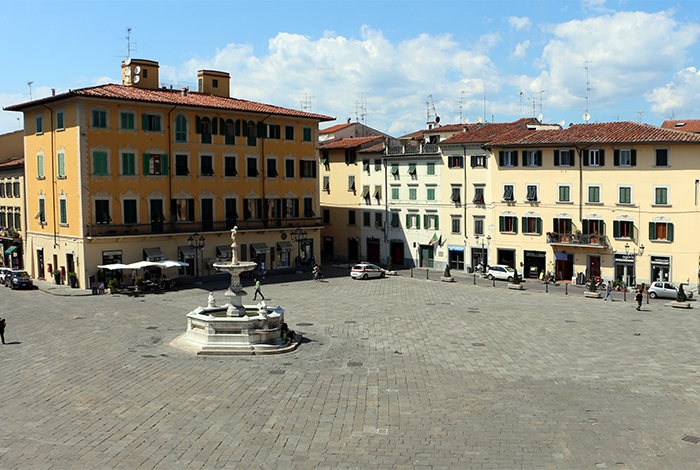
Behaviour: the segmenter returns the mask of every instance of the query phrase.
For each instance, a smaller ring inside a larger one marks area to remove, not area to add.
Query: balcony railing
[[[246,220],[201,222],[156,222],[148,224],[105,224],[87,225],[87,237],[129,236],[200,232],[220,232],[229,231],[237,225],[239,231],[257,231],[275,229],[281,229],[301,227],[322,227],[321,218],[290,218],[282,219]]]
[[[387,155],[399,155],[406,154],[404,155],[417,154],[438,154],[438,144],[419,144],[421,145],[393,146],[389,146],[387,149]]]
[[[609,246],[608,239],[606,235],[588,234],[568,234],[551,232],[547,234],[547,243],[552,244],[559,244],[585,246],[604,247]]]

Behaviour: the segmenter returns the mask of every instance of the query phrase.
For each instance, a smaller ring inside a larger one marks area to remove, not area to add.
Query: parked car
[[[491,280],[495,279],[506,280],[509,282],[511,282],[515,273],[514,269],[506,265],[491,265],[487,273],[487,277]]]
[[[5,275],[5,285],[13,289],[22,288],[33,288],[33,283],[27,271],[23,270],[13,270],[9,273]]]
[[[386,276],[386,271],[382,268],[373,264],[367,263],[359,263],[352,267],[350,275],[354,279],[367,279],[371,277],[377,277],[382,278]]]
[[[666,298],[675,299],[678,292],[678,287],[672,283],[666,282],[653,282],[648,289],[648,293],[650,298]],[[685,294],[688,299],[693,298],[693,293],[684,287]]]
[[[8,273],[12,271],[12,269],[7,267],[0,267],[0,284],[3,284],[3,286],[5,282],[5,278]]]

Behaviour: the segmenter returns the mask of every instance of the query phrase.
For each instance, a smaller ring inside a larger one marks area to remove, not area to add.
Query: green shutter
[[[514,158],[512,160],[513,166],[518,166],[518,154],[517,150],[512,152],[514,153]]]
[[[536,157],[537,162],[537,166],[540,167],[542,166],[542,151],[538,149]]]
[[[631,152],[631,166],[636,166],[636,149],[631,149],[630,154]]]
[[[571,151],[570,149],[570,166],[575,166],[576,152],[573,148]]]
[[[566,219],[566,232],[567,234],[571,234],[572,230],[572,220],[570,219]]]
[[[243,137],[247,137],[248,135],[248,125],[247,121],[243,120],[242,120],[241,124],[242,130],[242,135]]]
[[[559,166],[559,152],[558,150],[554,150],[554,166]]]
[[[655,225],[655,223],[653,222],[649,222],[649,239],[652,240],[656,240]]]
[[[668,223],[667,226],[667,240],[672,242],[673,240],[674,242],[674,227],[673,223]]]
[[[438,230],[439,228],[439,216],[437,215],[435,215],[435,230]]]
[[[523,229],[523,233],[525,233],[527,228],[527,217],[523,216],[521,222]]]
[[[518,233],[518,221],[517,217],[512,217],[513,221],[513,233]]]
[[[585,218],[582,222],[582,231],[584,235],[589,235],[589,221],[586,219]]]
[[[211,120],[211,135],[217,135],[218,133],[218,119],[217,117],[213,117]]]
[[[619,166],[620,164],[620,153],[619,149],[614,149],[614,166]]]
[[[505,159],[504,155],[504,151],[499,151],[499,166],[504,166],[504,159]]]
[[[195,130],[197,134],[201,134],[202,133],[202,129],[201,118],[198,116],[196,116],[195,125]]]
[[[427,230],[428,226],[428,215],[426,214],[424,214],[424,226]]]
[[[557,233],[558,231],[559,223],[559,219],[555,218],[553,220],[553,232]]]
[[[589,154],[589,150],[584,150],[583,155],[583,161],[582,159],[583,166],[589,166],[589,158],[590,158]]]
[[[164,175],[168,175],[169,160],[168,155],[164,154],[161,157],[162,161],[161,162],[161,174]]]
[[[143,157],[143,174],[145,175],[149,175],[150,173],[150,154],[144,152]]]
[[[600,221],[600,231],[599,235],[604,236],[606,235],[606,225],[604,221]]]
[[[265,125],[262,121],[257,123],[257,137],[261,138],[265,138],[267,136],[266,131],[266,123]]]
[[[406,214],[406,228],[411,228],[411,218],[410,214]]]
[[[604,155],[605,153],[603,149],[600,149],[599,152],[599,166],[604,166]]]
[[[419,229],[420,229],[420,217],[418,214],[416,217],[416,228]]]
[[[522,153],[522,166],[524,167],[528,166],[527,157],[528,152],[527,150],[523,150]]]
[[[613,237],[615,238],[619,238],[620,236],[620,221],[616,220],[613,223]]]
[[[225,121],[223,118],[219,118],[219,134],[221,135],[225,135],[226,131],[226,128]]]
[[[499,216],[499,230],[500,232],[504,232],[505,228],[505,217],[503,216]]]
[[[241,132],[241,121],[240,119],[236,119],[234,125],[234,130],[235,136],[240,136]]]
[[[145,114],[142,114],[142,130],[147,131],[149,131],[150,130],[149,125],[149,115]]]
[[[538,217],[537,220],[537,234],[540,235],[542,234],[542,219]]]

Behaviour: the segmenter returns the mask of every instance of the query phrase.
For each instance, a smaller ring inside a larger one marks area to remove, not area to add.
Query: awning
[[[287,241],[282,241],[277,243],[278,252],[279,251],[292,251],[293,249],[293,245],[291,242]]]
[[[412,174],[412,175],[416,173],[416,164],[410,164],[409,163],[408,174]]]
[[[321,164],[325,164],[324,165],[328,162],[328,159],[327,158],[323,158],[320,160]]]
[[[230,245],[225,245],[223,246],[217,246],[216,248],[217,258],[232,258],[232,249]]]
[[[448,245],[448,251],[454,251],[463,252],[465,251],[465,247],[464,246]]]
[[[179,246],[178,249],[182,252],[184,259],[192,259],[196,258],[196,247],[191,247],[187,245],[185,246]]]
[[[164,255],[159,247],[155,248],[147,248],[143,250],[145,259],[147,261],[161,261],[165,259]]]
[[[374,194],[373,196],[378,199],[381,199],[381,186],[376,186],[375,189]]]
[[[257,253],[269,253],[270,249],[265,243],[254,243],[252,244],[251,245],[252,249]]]
[[[392,165],[391,172],[392,175],[394,175],[398,174],[399,170],[399,169],[398,165]]]
[[[141,261],[129,264],[113,264],[101,265],[97,266],[98,268],[112,270],[126,269],[127,270],[135,270],[150,267],[170,268],[175,267],[181,267],[188,266],[188,264],[183,262],[172,260],[165,260],[157,262]]]
[[[12,245],[14,246],[10,246],[6,251],[5,249],[5,254],[9,254],[13,252],[17,247],[17,245]]]

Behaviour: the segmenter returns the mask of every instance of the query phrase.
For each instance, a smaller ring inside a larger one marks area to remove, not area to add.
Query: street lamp
[[[205,236],[200,236],[196,231],[193,236],[190,236],[187,240],[191,248],[195,248],[195,277],[198,278],[199,276],[199,260],[200,256],[199,251],[204,250],[205,244]]]
[[[634,255],[635,257],[640,256],[642,256],[645,248],[643,244],[641,245],[640,245],[638,253],[636,250],[631,253],[629,253],[629,249],[630,247],[629,243],[626,243],[625,246],[625,253]]]
[[[301,267],[301,241],[306,238],[308,234],[306,231],[302,231],[300,227],[296,227],[298,228],[290,233],[292,242],[298,242],[298,252],[296,264],[297,264],[297,268]]]
[[[485,246],[489,246],[490,244],[491,236],[489,235],[484,239],[482,236],[481,241],[481,258],[482,272],[485,267],[484,250]],[[479,235],[475,235],[475,238],[478,244],[479,239]]]

